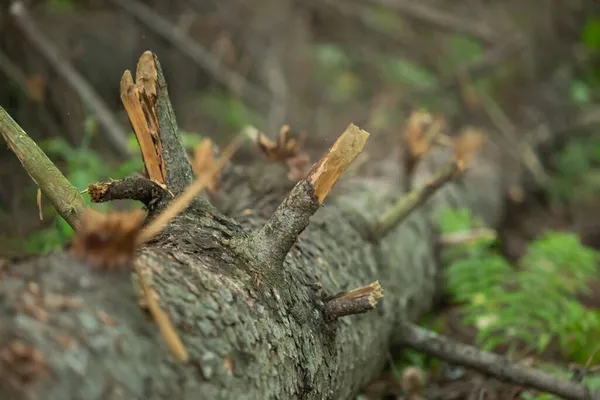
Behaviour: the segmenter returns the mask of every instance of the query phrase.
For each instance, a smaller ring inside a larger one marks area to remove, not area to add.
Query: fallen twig
[[[399,343],[416,350],[452,363],[465,366],[490,375],[500,380],[508,381],[515,384],[532,388],[559,396],[569,400],[600,400],[600,392],[592,392],[583,384],[560,378],[542,371],[511,362],[506,358],[495,354],[482,351],[476,347],[460,343],[413,324],[403,322],[400,327],[398,338]]]

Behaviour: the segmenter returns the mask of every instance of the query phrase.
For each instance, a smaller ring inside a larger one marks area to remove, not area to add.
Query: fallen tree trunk
[[[446,149],[429,153],[409,174],[402,163],[392,158],[375,161],[354,176],[342,179],[320,208],[314,194],[306,198],[293,195],[314,189],[302,179],[284,201],[291,186],[282,167],[258,165],[252,168],[231,167],[222,177],[219,211],[199,197],[139,251],[138,259],[186,348],[189,360],[183,364],[174,358],[149,315],[138,304],[137,281],[129,269],[104,270],[76,258],[67,249],[3,266],[0,272],[0,391],[3,399],[295,399],[350,399],[385,367],[391,342],[402,338],[401,325],[430,310],[438,292],[440,265],[436,256],[435,213],[446,207],[467,207],[492,227],[500,221],[503,194],[501,164],[484,150],[459,181],[448,184],[429,201],[379,241],[370,239],[368,227],[404,195],[407,188],[425,183],[448,157]],[[156,106],[166,168],[166,186],[177,195],[191,182],[190,167],[176,142],[166,140],[167,131],[176,132],[174,120],[166,117],[170,110]],[[386,295],[373,311],[344,317],[332,310],[330,296],[364,286],[379,280]],[[170,200],[161,195],[157,202],[146,201],[151,218]],[[306,229],[301,228],[315,210],[306,210],[306,221],[298,221],[296,213],[308,204],[317,210]],[[288,253],[286,241],[299,234]],[[287,226],[300,227],[299,232],[286,232]],[[157,91],[166,95],[166,86],[156,85]],[[3,116],[0,125],[7,126]]]

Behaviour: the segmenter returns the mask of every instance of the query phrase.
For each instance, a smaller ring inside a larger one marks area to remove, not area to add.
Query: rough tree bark
[[[200,196],[153,240],[140,249],[138,258],[189,353],[189,363],[175,361],[150,316],[138,305],[137,280],[129,270],[105,271],[73,258],[67,250],[0,266],[0,391],[3,399],[315,399],[350,399],[385,367],[389,345],[402,339],[401,324],[429,311],[440,288],[436,243],[435,213],[445,207],[468,207],[492,227],[498,224],[501,215],[503,189],[501,164],[490,149],[484,148],[461,180],[444,186],[432,199],[376,244],[369,238],[366,227],[404,194],[406,188],[424,183],[448,157],[444,148],[430,153],[408,177],[402,162],[393,157],[372,161],[340,180],[284,259],[283,265],[269,264],[270,258],[252,254],[250,235],[263,226],[292,187],[283,167],[258,163],[251,167],[230,166],[222,175],[221,190],[213,205]],[[373,311],[327,321],[323,311],[324,296],[362,287],[376,280],[380,282],[386,295]],[[166,168],[174,178],[178,172],[189,182],[189,165],[174,141]],[[157,202],[147,204],[151,218],[170,197],[165,195]],[[169,107],[158,107],[159,121],[167,121],[171,131],[177,124],[165,114]]]

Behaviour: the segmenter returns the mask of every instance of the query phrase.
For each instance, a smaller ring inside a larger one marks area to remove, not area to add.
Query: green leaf
[[[399,57],[389,56],[384,56],[379,66],[384,80],[393,84],[406,85],[416,88],[427,88],[436,85],[437,81],[437,77],[417,64],[405,59]]]

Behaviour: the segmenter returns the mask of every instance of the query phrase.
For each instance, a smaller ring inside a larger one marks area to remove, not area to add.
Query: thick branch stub
[[[582,384],[557,377],[548,373],[511,362],[506,358],[495,354],[482,351],[476,347],[459,343],[410,323],[403,323],[400,328],[399,343],[426,354],[459,365],[474,369],[504,381],[508,381],[521,386],[525,386],[556,395],[568,400],[600,400],[600,392],[593,393]]]
[[[344,316],[356,314],[365,313],[375,308],[378,302],[383,296],[383,290],[378,280],[364,287],[340,294],[329,299],[325,303],[323,312],[326,320],[330,322]]]
[[[88,192],[92,202],[99,203],[117,200],[134,200],[142,202],[145,206],[150,207],[160,201],[171,196],[160,185],[150,180],[140,176],[133,176],[120,180],[108,182],[92,184],[88,185]]]
[[[265,225],[248,240],[245,250],[256,262],[266,268],[275,268],[281,266],[287,254],[296,241],[298,237],[308,225],[310,217],[316,212],[338,179],[362,150],[369,134],[352,123],[330,148],[327,152],[311,170],[306,178],[298,182]]]
[[[44,194],[50,201],[61,217],[65,219],[74,230],[82,212],[86,207],[83,199],[79,192],[60,171],[37,145],[1,106],[0,109],[0,133],[10,148],[18,158],[25,169]]]

